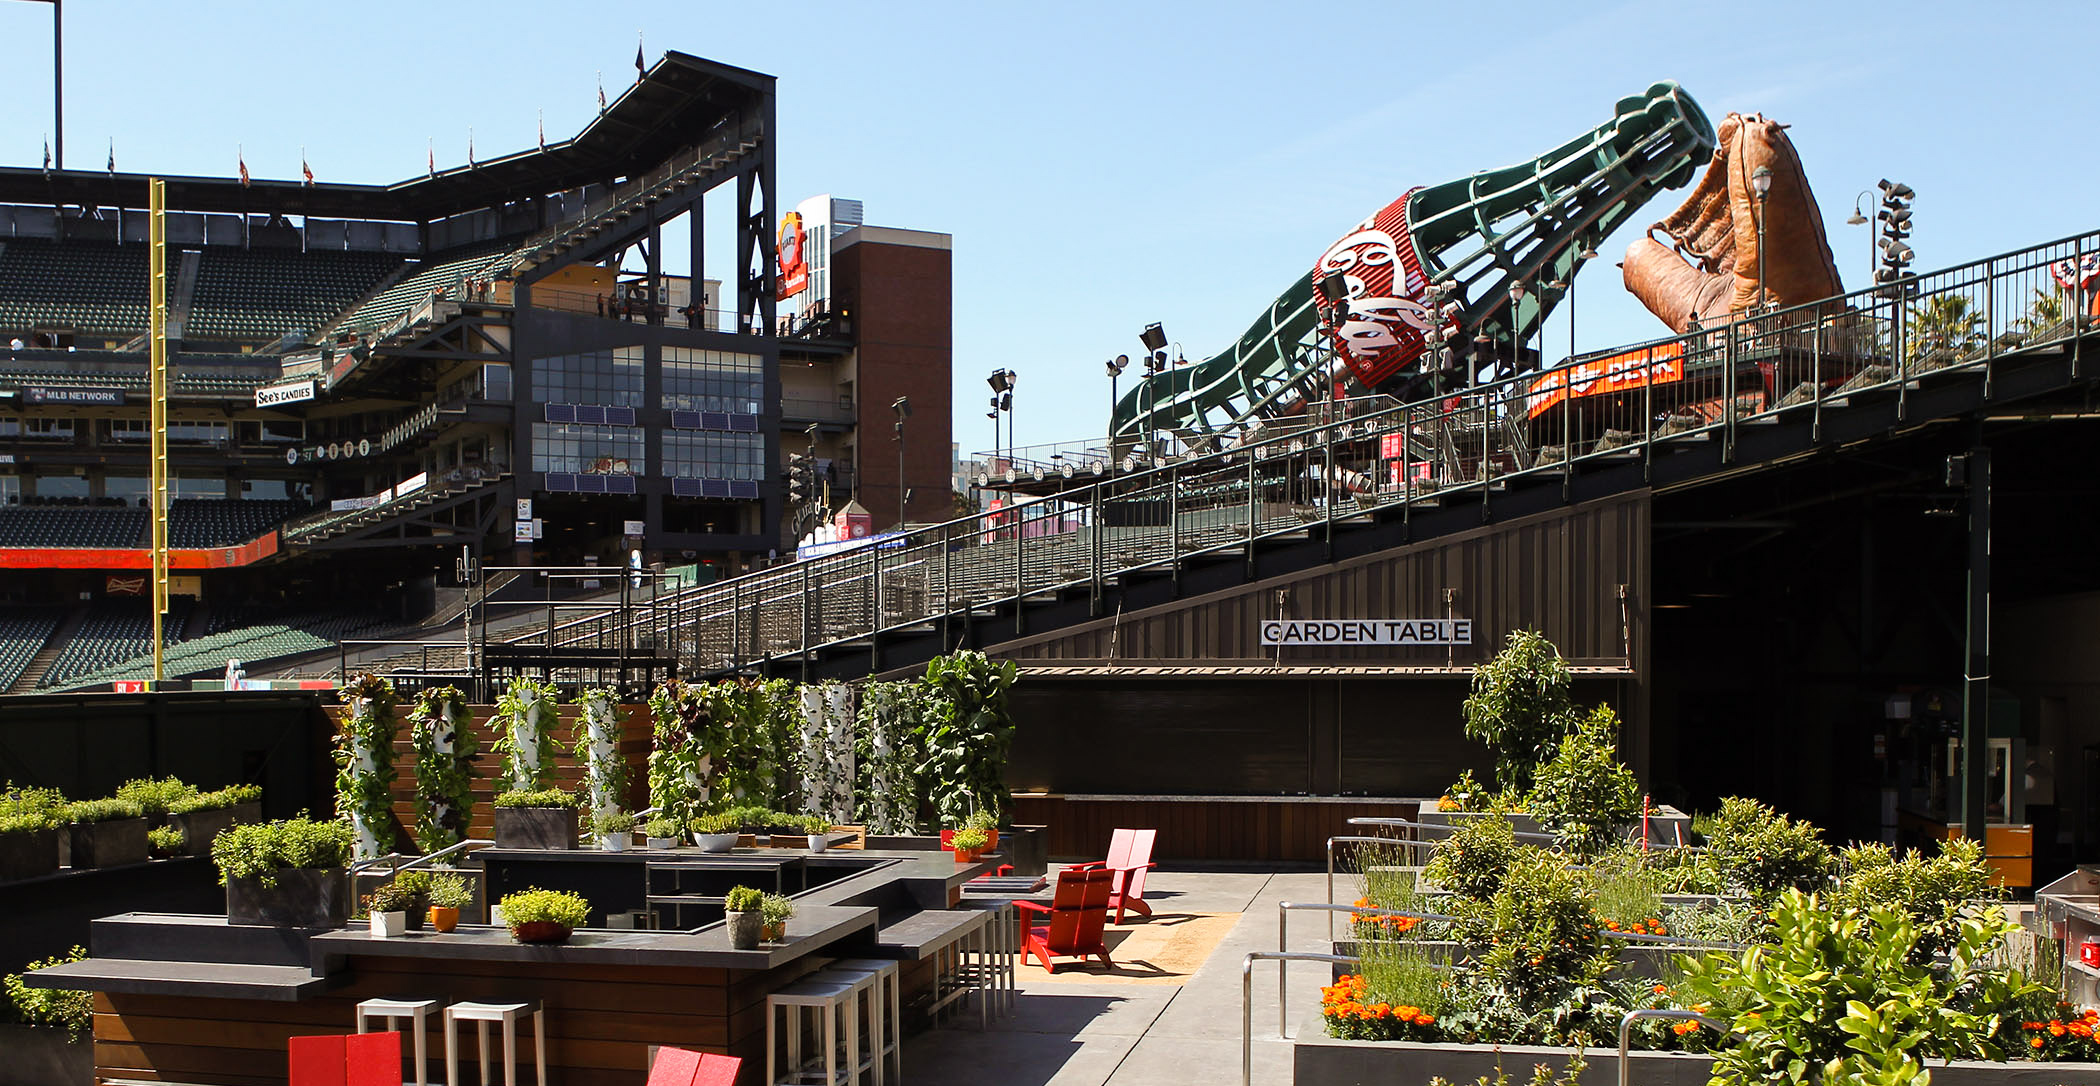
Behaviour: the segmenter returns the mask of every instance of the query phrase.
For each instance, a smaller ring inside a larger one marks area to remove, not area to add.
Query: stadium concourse
[[[783,213],[774,186],[776,120],[772,77],[674,52],[664,55],[573,138],[383,186],[187,176],[166,179],[171,587],[166,676],[221,679],[235,660],[250,674],[334,678],[343,641],[460,639],[469,591],[490,567],[648,567],[670,583],[706,582],[768,560],[807,531],[780,481],[784,442],[810,459],[809,479],[896,515],[899,490],[913,490],[912,516],[944,515],[949,465],[947,235],[866,225],[858,202],[821,196]],[[105,689],[150,675],[150,467],[148,175],[0,167],[0,655],[0,693]],[[594,579],[516,582],[512,603],[599,592]],[[918,404],[911,460],[900,463],[887,440],[893,400]],[[734,267],[704,267],[708,210],[745,259]],[[693,241],[685,267],[667,267],[662,240],[685,229]],[[884,438],[860,464],[857,434],[872,423]],[[774,258],[776,243],[792,251],[791,279]]]

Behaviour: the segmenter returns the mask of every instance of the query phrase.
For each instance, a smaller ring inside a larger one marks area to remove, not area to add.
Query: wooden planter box
[[[148,818],[115,819],[97,823],[72,823],[66,829],[70,844],[70,864],[75,870],[143,863],[148,859]]]
[[[351,903],[350,879],[346,868],[328,869],[287,869],[277,872],[277,886],[266,888],[249,879],[229,879],[227,885],[228,921],[232,924],[309,928],[339,928],[346,923]]]
[[[577,849],[579,840],[577,811],[569,808],[500,808],[494,808],[494,842],[500,848],[539,849]]]
[[[1317,1016],[1302,1023],[1293,1045],[1293,1083],[1302,1086],[1387,1086],[1392,1083],[1423,1083],[1435,1076],[1454,1082],[1473,1082],[1483,1075],[1494,1078],[1498,1066],[1515,1076],[1528,1078],[1531,1068],[1542,1063],[1562,1071],[1574,1050],[1546,1047],[1351,1041],[1327,1037]],[[1928,1062],[1934,1086],[2100,1086],[2100,1063],[2001,1063],[1960,1061],[1946,1064]],[[1635,1051],[1628,1054],[1628,1081],[1643,1086],[1706,1086],[1710,1079],[1713,1059],[1705,1054]],[[1584,1052],[1584,1082],[1608,1083],[1618,1081],[1616,1043]]]
[[[0,1086],[92,1086],[95,1078],[92,1041],[72,1042],[63,1031],[16,1025],[0,1025],[0,1052],[6,1056],[0,1060]]]
[[[261,820],[261,803],[251,802],[220,809],[195,811],[183,814],[170,814],[167,823],[183,832],[185,842],[183,853],[189,855],[209,856],[211,844],[218,834],[235,825],[253,823]]]
[[[59,850],[58,833],[54,828],[27,833],[0,834],[0,881],[13,881],[54,874],[59,868]]]

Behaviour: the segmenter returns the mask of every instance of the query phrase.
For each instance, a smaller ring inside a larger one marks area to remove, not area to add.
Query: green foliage
[[[464,841],[472,810],[472,770],[479,744],[470,726],[470,712],[462,692],[454,686],[443,686],[422,690],[409,716],[412,748],[416,756],[414,803],[416,818],[414,836],[417,844],[427,855]]]
[[[499,808],[550,808],[573,809],[578,805],[578,797],[572,793],[555,788],[536,791],[509,791],[498,794],[492,803]]]
[[[337,814],[349,819],[357,834],[356,847],[361,858],[373,858],[391,851],[394,843],[391,788],[396,776],[393,764],[393,744],[397,730],[394,709],[398,699],[390,682],[367,673],[354,680],[340,692],[346,709],[335,743]]]
[[[709,778],[719,764],[725,763],[734,738],[726,721],[718,719],[709,711],[707,699],[701,689],[673,680],[660,685],[650,699],[654,743],[646,766],[650,804],[680,826],[709,808],[714,795]]]
[[[553,923],[572,930],[584,926],[588,921],[590,906],[585,897],[572,893],[533,888],[504,895],[499,904],[506,925],[513,929],[528,923]]]
[[[37,1028],[64,1031],[69,1041],[80,1043],[88,1040],[91,1031],[93,993],[85,991],[33,988],[24,983],[22,974],[10,974],[0,979],[0,988],[4,988],[9,1016],[22,1024]],[[85,960],[88,955],[83,947],[75,946],[65,955],[30,963],[24,968],[25,973]]]
[[[964,829],[955,832],[951,837],[950,842],[953,848],[959,851],[975,852],[984,849],[988,843],[989,837],[983,830],[973,829]]]
[[[712,804],[750,803],[764,806],[784,802],[787,794],[786,770],[792,756],[799,703],[794,684],[786,680],[759,681],[742,679],[713,683],[699,689],[712,726],[719,724],[726,732],[726,740],[713,765]]]
[[[1572,673],[1550,641],[1535,631],[1519,630],[1511,632],[1504,647],[1492,660],[1476,669],[1464,709],[1464,735],[1491,747],[1496,758],[1495,778],[1498,788],[1519,795],[1529,790],[1538,767],[1551,760],[1562,737],[1569,731]]]
[[[1565,855],[1540,849],[1522,849],[1490,900],[1466,904],[1460,911],[1460,932],[1474,957],[1477,980],[1520,1009],[1534,1010],[1570,987],[1596,981],[1610,965],[1614,958],[1595,916],[1593,891],[1586,876],[1571,868]]]
[[[242,804],[260,801],[262,790],[258,784],[238,784],[208,792],[197,792],[172,802],[168,805],[168,814],[187,814],[201,811],[226,809]]]
[[[502,760],[502,780],[513,790],[528,792],[543,791],[553,786],[553,776],[559,749],[553,732],[558,716],[555,687],[523,676],[512,680],[497,702],[495,714],[491,722],[495,735],[493,748]]]
[[[1495,813],[1458,820],[1449,837],[1439,844],[1425,869],[1425,874],[1438,885],[1469,901],[1482,902],[1492,897],[1502,884],[1505,876],[1523,848],[1516,841],[1512,824],[1506,816]]]
[[[1908,311],[1910,350],[1909,357],[1913,359],[1937,350],[1966,351],[1981,343],[1983,315],[1972,310],[1970,299],[1963,294],[1941,293],[1927,297]]]
[[[413,869],[397,873],[387,885],[394,888],[408,900],[410,908],[427,907],[435,877],[430,871],[422,869]]]
[[[806,815],[801,818],[801,827],[808,835],[820,835],[828,833],[833,829],[833,823],[823,815]]]
[[[1682,987],[1685,1000],[1731,1022],[1745,1041],[1716,1051],[1715,1080],[1925,1085],[1924,1059],[2003,1059],[2006,1053],[1992,1038],[2000,1032],[2000,1014],[1972,998],[1976,988],[1995,987],[1994,1001],[2004,1001],[2026,985],[1990,970],[1986,960],[2013,927],[2000,914],[1981,912],[1961,920],[1945,965],[1920,962],[1918,929],[1901,909],[1878,905],[1869,910],[1828,907],[1815,896],[1789,888],[1773,908],[1773,942],[1733,957],[1716,955],[1687,963]]]
[[[1621,836],[1626,826],[1642,814],[1640,787],[1632,771],[1618,761],[1616,747],[1619,720],[1608,706],[1599,705],[1561,740],[1550,761],[1537,770],[1526,806],[1542,825],[1551,828],[1566,845],[1582,855],[1593,855]]]
[[[681,823],[675,819],[659,815],[651,818],[643,824],[643,831],[646,837],[654,839],[674,839],[681,835]]]
[[[1577,1051],[1569,1057],[1563,1071],[1556,1072],[1549,1064],[1542,1062],[1534,1065],[1532,1075],[1526,1086],[1580,1086],[1580,1078],[1587,1065],[1579,1046]],[[1494,1076],[1480,1075],[1475,1082],[1464,1086],[1511,1086],[1509,1075],[1498,1059]],[[1430,1080],[1429,1086],[1456,1086],[1438,1075]]]
[[[1619,848],[1593,858],[1589,867],[1589,877],[1594,889],[1596,915],[1602,920],[1619,922],[1623,927],[1639,920],[1661,917],[1665,911],[1662,899],[1662,881],[1637,849]]]
[[[928,697],[921,762],[914,770],[915,777],[932,790],[937,816],[951,825],[977,809],[1002,817],[1008,799],[1004,771],[1014,730],[1007,704],[1007,693],[1019,674],[1013,661],[994,662],[980,652],[964,651],[930,660],[923,681]]]
[[[171,776],[163,779],[143,778],[126,781],[115,791],[115,798],[134,804],[144,816],[155,817],[163,816],[174,810],[177,804],[198,794],[195,787]]]
[[[1413,1006],[1433,1016],[1442,1017],[1452,1009],[1449,963],[1441,951],[1430,948],[1415,940],[1379,938],[1359,941],[1360,975],[1364,978],[1370,1003],[1387,1003],[1395,1007]]]
[[[1804,821],[1796,822],[1749,798],[1728,797],[1708,824],[1708,859],[1728,888],[1767,902],[1788,889],[1816,893],[1826,886],[1835,861],[1818,828]]]
[[[2074,304],[2060,286],[2047,289],[2035,288],[2034,298],[2026,315],[2015,322],[2015,328],[2026,337],[2043,336],[2058,330],[2066,323],[2067,316]]]
[[[359,912],[365,915],[411,911],[418,905],[415,893],[401,886],[398,880],[381,885],[361,899]]]
[[[352,827],[340,821],[315,821],[302,816],[293,819],[233,826],[219,834],[212,843],[212,857],[218,868],[222,885],[234,878],[254,879],[262,887],[275,887],[277,872],[284,869],[314,868],[319,869],[340,868],[349,864],[355,842]]]
[[[1827,896],[1832,907],[1864,910],[1876,904],[1888,905],[1905,913],[1920,930],[1919,951],[1930,957],[1944,952],[1958,935],[1961,920],[1972,903],[2002,899],[2003,891],[1992,882],[1993,873],[1984,860],[1982,844],[1971,839],[1956,838],[1942,842],[1938,854],[1928,859],[1914,849],[1899,855],[1886,845],[1874,843],[1856,845],[1838,852],[1839,880]]]
[[[874,834],[911,834],[917,830],[923,786],[916,769],[923,760],[924,732],[929,701],[924,686],[916,682],[871,682],[863,684],[855,740],[857,787],[856,817]]]
[[[463,909],[471,906],[473,898],[472,886],[465,876],[457,874],[439,874],[431,879],[428,891],[428,902],[432,907]]]
[[[761,909],[764,895],[761,891],[755,888],[740,885],[730,889],[725,897],[724,907],[726,912],[748,912]]]
[[[162,826],[149,829],[148,834],[149,851],[156,856],[169,856],[178,854],[184,849],[185,839],[183,831],[173,826]]]
[[[1494,798],[1491,790],[1477,779],[1471,769],[1466,769],[1446,790],[1438,805],[1438,811],[1467,812],[1476,812],[1488,809]]]
[[[67,805],[65,812],[66,821],[78,824],[88,824],[142,817],[142,811],[137,803],[119,798],[76,801]]]
[[[592,831],[600,835],[615,835],[630,834],[638,823],[634,813],[623,811],[611,811],[593,815],[591,821]]]
[[[991,831],[999,828],[999,819],[997,814],[988,810],[979,810],[968,815],[961,823],[961,828]]]
[[[690,825],[693,832],[697,834],[721,834],[739,831],[743,824],[734,812],[719,812],[714,814],[702,815],[692,819]]]
[[[788,896],[767,892],[761,899],[760,908],[763,922],[769,925],[783,923],[795,915],[795,904]]]
[[[66,798],[57,790],[49,788],[19,787],[9,784],[0,793],[0,834],[35,832],[54,828],[65,821]]]

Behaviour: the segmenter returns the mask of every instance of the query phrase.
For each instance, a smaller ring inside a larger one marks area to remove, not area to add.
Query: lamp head
[[[1167,345],[1168,341],[1160,323],[1155,322],[1146,326],[1142,331],[1140,336],[1141,342],[1148,351],[1160,351]]]
[[[1769,194],[1773,181],[1773,173],[1767,166],[1760,166],[1751,173],[1750,181],[1751,187],[1756,197],[1762,200]]]

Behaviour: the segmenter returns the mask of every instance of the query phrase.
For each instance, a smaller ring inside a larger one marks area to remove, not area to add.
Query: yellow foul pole
[[[168,609],[168,348],[166,330],[168,311],[165,180],[156,178],[149,180],[149,238],[151,449],[150,455],[152,590],[152,684],[157,690],[163,680],[164,617]]]

